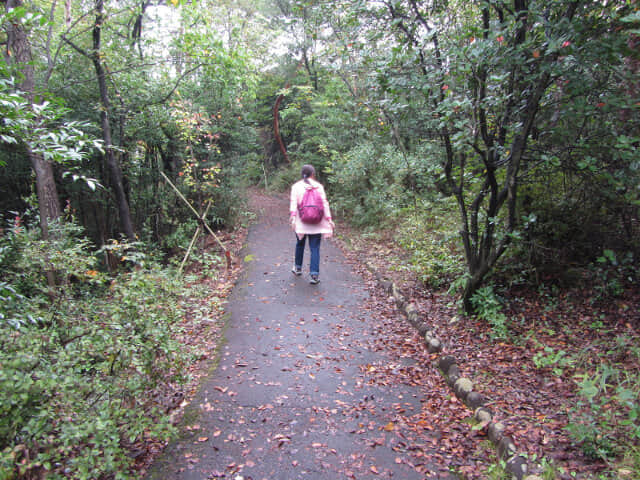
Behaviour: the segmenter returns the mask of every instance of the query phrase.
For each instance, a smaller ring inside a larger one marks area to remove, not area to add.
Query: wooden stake
[[[209,234],[213,236],[222,249],[225,255],[227,262],[227,269],[231,269],[231,255],[219,238],[207,224],[205,218],[201,216],[178,189],[165,174],[164,172],[159,172],[167,182],[174,190],[177,194],[189,208],[194,214],[202,224]]]
[[[189,246],[185,256],[179,268],[179,273],[181,273],[186,262],[199,235],[201,231],[201,228],[199,224]],[[208,212],[212,202],[209,201],[205,210],[201,218],[205,219]]]
[[[198,226],[193,236],[187,251],[179,268],[178,274],[179,273],[180,275],[186,262],[197,239],[201,231],[201,230],[200,226]]]

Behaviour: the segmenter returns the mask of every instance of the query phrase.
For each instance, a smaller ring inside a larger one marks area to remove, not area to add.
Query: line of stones
[[[437,361],[437,365],[444,377],[446,382],[461,402],[474,412],[474,419],[482,428],[487,427],[488,438],[495,447],[499,458],[505,461],[506,469],[516,480],[542,480],[538,475],[527,475],[529,469],[529,465],[525,456],[518,453],[513,439],[505,434],[505,425],[493,418],[493,413],[486,407],[487,401],[481,394],[473,390],[473,384],[471,380],[462,376],[456,360],[452,355],[443,355],[443,344],[421,319],[415,304],[407,302],[397,286],[393,283],[383,278],[372,265],[368,265],[368,269],[375,275],[380,286],[388,293],[392,295],[397,307],[411,324],[425,340],[428,351],[435,354],[441,354]]]

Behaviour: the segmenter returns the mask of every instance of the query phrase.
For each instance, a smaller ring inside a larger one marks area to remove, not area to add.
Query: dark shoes
[[[301,267],[298,267],[294,265],[291,270],[294,275],[298,276],[302,275],[302,271]],[[310,283],[313,284],[318,284],[320,281],[318,275],[311,275]]]

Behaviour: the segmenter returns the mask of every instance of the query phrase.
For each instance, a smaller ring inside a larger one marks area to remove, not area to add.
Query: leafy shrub
[[[494,292],[492,286],[485,286],[477,290],[471,298],[471,302],[478,317],[488,322],[491,326],[491,337],[495,339],[503,339],[508,337],[508,320],[505,314],[502,312],[503,304]]]
[[[257,153],[246,154],[244,159],[245,167],[244,171],[242,173],[248,184],[253,185],[262,185],[265,189],[269,189],[269,172],[267,171],[267,167],[263,158]]]
[[[623,371],[604,364],[595,373],[578,375],[579,401],[572,409],[567,429],[574,442],[580,445],[586,455],[606,461],[621,455],[640,440],[640,404],[638,400],[640,392],[640,379],[637,374]]]
[[[272,176],[269,177],[269,189],[278,192],[288,192],[293,183],[300,179],[300,173],[302,164],[295,162],[295,163],[285,168],[281,168],[274,172]]]
[[[14,229],[1,241],[0,264],[5,280],[0,286],[1,305],[0,310],[0,478],[39,476],[87,479],[108,476],[126,479],[131,460],[127,455],[127,446],[147,436],[165,437],[173,431],[153,392],[183,379],[182,368],[189,354],[175,337],[180,332],[181,296],[187,294],[169,272],[137,262],[138,269],[109,281],[95,269],[95,259],[73,225],[59,224],[51,241],[45,242],[38,238],[37,230]],[[64,279],[54,292],[48,290],[43,270],[52,264],[59,279]]]
[[[543,349],[544,352],[538,352],[533,356],[532,360],[536,368],[541,369],[549,367],[552,368],[553,373],[558,376],[562,375],[564,368],[573,364],[573,361],[564,350],[555,350],[549,346],[545,346]]]
[[[382,220],[398,213],[400,209],[414,203],[414,195],[409,186],[423,185],[427,182],[420,155],[405,156],[391,145],[377,146],[372,143],[364,143],[353,148],[343,155],[335,154],[327,171],[330,175],[331,193],[339,213],[349,218],[355,226],[379,226]]]
[[[89,241],[83,236],[81,227],[73,223],[62,223],[55,221],[49,224],[50,239],[46,241],[41,240],[39,229],[30,229],[17,223],[7,231],[0,241],[0,267],[4,273],[4,278],[14,286],[20,294],[34,296],[50,294],[46,276],[47,272],[54,272],[61,284],[68,286],[70,278],[87,278],[86,272],[94,269],[96,260],[94,256],[88,251]]]
[[[186,251],[193,236],[198,226],[198,221],[194,218],[189,218],[184,221],[179,223],[175,228],[172,233],[164,237],[161,245],[166,249],[170,251],[177,249],[184,250]]]
[[[402,210],[401,215],[403,219],[398,228],[396,239],[401,246],[411,253],[411,268],[426,285],[436,288],[451,282],[465,273],[464,261],[455,222],[454,210],[456,206],[448,199],[441,199],[437,202],[417,199],[415,205]]]
[[[624,291],[624,285],[627,283],[633,283],[637,273],[635,266],[634,257],[632,252],[628,252],[619,260],[615,252],[609,249],[605,249],[602,254],[591,267],[593,273],[595,278],[594,287],[596,294],[596,299],[600,300],[612,297],[619,297]]]

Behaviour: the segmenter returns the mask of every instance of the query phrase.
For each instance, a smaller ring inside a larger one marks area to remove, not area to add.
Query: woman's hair
[[[307,164],[302,167],[301,171],[301,175],[304,181],[308,183],[308,178],[315,175],[315,170],[313,166]]]

